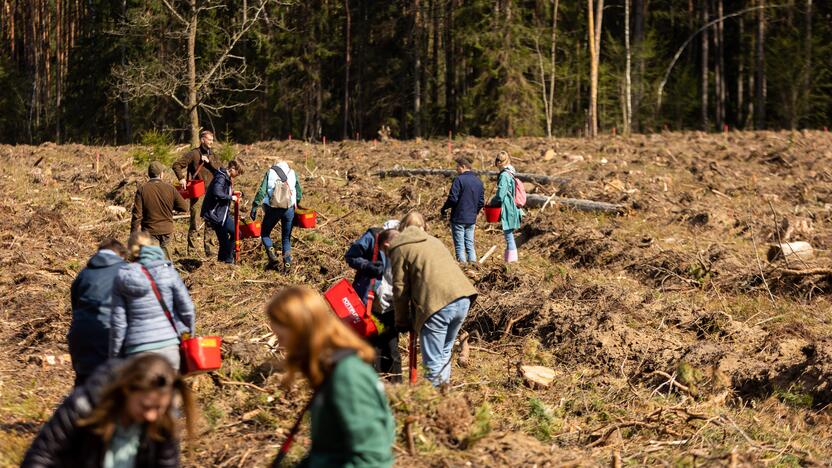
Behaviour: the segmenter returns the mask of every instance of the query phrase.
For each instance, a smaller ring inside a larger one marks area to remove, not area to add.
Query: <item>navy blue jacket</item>
[[[113,288],[115,279],[119,270],[127,262],[111,250],[99,250],[88,262],[86,267],[76,277],[71,286],[72,319],[67,338],[73,367],[77,377],[76,383],[80,384],[88,376],[109,357],[108,348],[109,344],[110,322],[113,309]]]
[[[232,184],[230,176],[225,168],[221,168],[214,172],[214,177],[207,190],[201,209],[201,217],[207,221],[215,225],[224,225],[226,218],[234,215],[230,211],[232,196]]]
[[[484,207],[484,187],[479,177],[472,171],[466,171],[455,178],[452,185],[450,192],[446,201],[442,208],[442,212],[451,207],[451,222],[457,224],[475,224],[478,213]]]
[[[372,264],[372,260],[375,244],[376,235],[382,231],[380,228],[372,228],[367,231],[357,240],[351,244],[345,255],[345,259],[348,265],[357,271],[352,285],[363,302],[366,304],[371,281],[375,279],[380,282],[384,274],[374,277],[367,271],[367,267]],[[382,262],[385,268],[388,260],[381,250],[378,251],[378,261]]]

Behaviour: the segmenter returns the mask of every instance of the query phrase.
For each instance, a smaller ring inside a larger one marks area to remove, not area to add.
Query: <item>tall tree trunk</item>
[[[122,99],[122,110],[124,125],[124,140],[127,144],[132,142],[132,129],[131,125],[129,101],[126,99]],[[120,48],[120,61],[122,66],[126,66],[127,62],[127,50],[125,41],[122,41],[122,44]],[[127,23],[127,0],[122,0],[121,18],[123,22]]]
[[[456,132],[456,78],[455,73],[456,67],[454,49],[454,20],[456,0],[447,0],[445,4],[445,66],[446,70],[445,87],[445,114],[446,128],[448,132]]]
[[[603,14],[603,8],[604,0],[596,0],[596,5],[597,11],[593,14],[593,0],[588,0],[588,25],[590,56],[590,87],[589,132],[591,138],[597,136],[598,130],[597,96],[598,96],[598,79],[600,55],[600,45]]]
[[[758,0],[758,5],[763,8],[758,9],[758,16],[756,36],[756,58],[754,92],[754,105],[755,129],[760,130],[765,128],[766,124],[766,95],[767,93],[765,65],[765,31],[766,25],[765,8],[765,0]]]
[[[643,92],[643,78],[646,69],[645,56],[643,49],[644,39],[644,23],[647,12],[648,1],[643,0],[632,0],[631,14],[632,14],[632,44],[636,57],[636,72],[633,77],[632,90],[631,121],[631,128],[635,128],[638,132],[641,128],[638,109],[640,109]]]
[[[343,116],[342,139],[347,140],[349,137],[348,129],[349,109],[350,72],[351,64],[351,16],[349,0],[345,0],[345,15],[346,19],[345,38],[345,78],[344,85],[343,108]]]
[[[737,60],[738,64],[737,77],[737,91],[736,124],[738,126],[744,126],[745,118],[744,98],[745,64],[745,48],[744,19],[742,15],[738,19],[739,37],[737,43]]]
[[[709,35],[709,29],[705,29],[702,33],[701,38],[701,87],[700,91],[701,105],[701,124],[703,132],[710,130],[709,119]],[[702,6],[701,12],[703,25],[709,21],[708,0],[702,0],[701,4]]]
[[[725,116],[726,112],[725,108],[726,94],[725,69],[724,52],[724,22],[720,21],[716,26],[715,39],[717,57],[715,59],[715,80],[717,84],[716,91],[717,123],[718,129],[722,129],[725,122]],[[723,0],[716,0],[716,10],[717,18],[723,18]]]
[[[196,83],[196,40],[198,19],[197,0],[190,0],[190,12],[187,43],[188,63],[188,97],[187,102],[190,119],[191,141],[193,146],[199,146],[199,137],[200,127],[198,113],[198,107]]]
[[[631,69],[631,63],[632,57],[630,39],[630,22],[631,0],[624,0],[625,6],[625,18],[624,22],[625,32],[625,52],[626,56],[624,93],[625,97],[624,116],[624,134],[629,136],[631,132],[632,112],[632,92]]]
[[[431,95],[431,108],[432,110],[430,118],[434,118],[439,108],[439,85],[440,81],[439,72],[439,57],[440,27],[439,0],[431,0],[432,42],[432,49],[431,74],[432,78]]]
[[[421,77],[422,73],[421,58],[421,44],[422,34],[420,29],[421,25],[420,20],[420,0],[413,0],[412,6],[413,12],[412,42],[413,56],[413,136],[418,138],[422,136],[421,127]]]
[[[813,33],[812,29],[813,11],[813,0],[805,0],[804,25],[804,48],[805,52],[804,63],[803,84],[802,88],[803,96],[802,98],[803,102],[802,110],[804,113],[808,112],[811,106],[811,100],[812,82],[811,78],[812,72],[812,52]]]

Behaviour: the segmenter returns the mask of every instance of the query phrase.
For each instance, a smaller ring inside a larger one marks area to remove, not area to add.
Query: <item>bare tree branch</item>
[[[184,24],[187,27],[189,24],[187,20],[182,16],[179,13],[169,2],[169,0],[162,0],[163,4],[167,7],[177,20]]]

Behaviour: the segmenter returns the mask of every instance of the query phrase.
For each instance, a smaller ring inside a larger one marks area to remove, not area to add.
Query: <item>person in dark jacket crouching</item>
[[[186,384],[162,356],[147,354],[125,361],[113,360],[103,365],[80,387],[75,388],[41,429],[26,453],[21,464],[22,468],[49,467],[71,467],[90,468],[131,466],[136,468],[153,467],[178,467],[180,453],[177,423],[172,401],[177,393],[181,401],[179,412],[184,415],[189,438],[193,436],[194,405]]]
[[[113,308],[112,294],[114,281],[120,268],[126,264],[125,259],[127,252],[123,244],[117,240],[110,238],[99,244],[97,253],[88,261],[87,265],[76,277],[71,286],[72,319],[67,337],[72,364],[76,375],[75,386],[81,386],[96,368],[108,359],[110,320]]]
[[[214,172],[212,180],[207,190],[201,210],[201,216],[217,235],[219,246],[218,259],[223,262],[234,264],[234,238],[235,230],[234,213],[231,206],[232,202],[237,201],[236,197],[233,193],[232,183],[235,178],[243,173],[242,167],[235,159],[228,163],[227,168],[222,167]]]
[[[451,227],[457,262],[464,263],[477,263],[474,239],[474,234],[477,215],[484,205],[484,189],[482,181],[471,169],[472,162],[466,157],[458,157],[456,161],[458,175],[453,182],[448,196],[441,210],[441,216],[445,217],[447,209],[451,209]]]
[[[291,382],[296,374],[301,373],[315,390],[311,406],[311,450],[300,465],[314,467],[347,466],[388,467],[393,465],[392,447],[395,434],[395,425],[382,384],[369,364],[373,358],[373,349],[337,318],[331,311],[325,299],[316,291],[303,287],[290,287],[277,294],[268,305],[266,310],[269,324],[286,353],[287,383]]]

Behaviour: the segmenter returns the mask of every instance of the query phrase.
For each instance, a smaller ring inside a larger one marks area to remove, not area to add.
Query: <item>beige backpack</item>
[[[269,202],[269,206],[272,208],[277,208],[286,209],[291,206],[292,196],[291,188],[288,183],[288,177],[281,168],[276,165],[271,168],[278,176],[279,180],[276,184]]]

